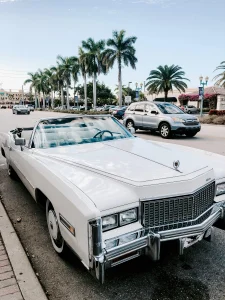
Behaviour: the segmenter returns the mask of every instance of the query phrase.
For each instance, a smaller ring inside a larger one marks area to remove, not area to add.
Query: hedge
[[[221,116],[225,115],[225,110],[220,110],[212,109],[209,111],[209,115],[216,115]]]

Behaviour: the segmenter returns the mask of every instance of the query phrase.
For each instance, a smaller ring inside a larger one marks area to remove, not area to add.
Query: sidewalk
[[[32,268],[25,252],[8,217],[2,204],[0,200],[0,300],[48,300]]]
[[[25,298],[23,298],[17,282],[11,265],[7,254],[2,240],[1,235],[0,236],[0,299],[3,300],[9,299],[12,300],[22,300]]]

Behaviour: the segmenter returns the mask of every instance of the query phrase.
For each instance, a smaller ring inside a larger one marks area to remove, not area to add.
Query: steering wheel
[[[92,137],[95,138],[99,135],[100,135],[101,140],[102,138],[104,134],[104,133],[108,133],[112,136],[110,137],[113,137],[113,133],[111,131],[107,130],[103,130],[98,132]]]

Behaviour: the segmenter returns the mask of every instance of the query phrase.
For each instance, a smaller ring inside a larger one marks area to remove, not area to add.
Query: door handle
[[[7,146],[10,152],[12,149],[12,147],[11,146]]]
[[[143,114],[146,115],[147,115],[147,113]]]

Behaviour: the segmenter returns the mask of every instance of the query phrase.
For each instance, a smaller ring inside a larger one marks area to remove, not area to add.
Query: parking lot
[[[70,252],[63,259],[54,252],[48,234],[44,211],[39,208],[26,189],[19,181],[12,181],[7,174],[5,159],[1,155],[0,160],[0,194],[2,194],[4,205],[11,220],[39,278],[50,300],[111,299],[117,300],[132,299],[166,299],[179,300],[183,299],[206,300],[210,299],[220,300],[225,299],[225,232],[218,229],[214,229],[214,240],[210,243],[203,241],[186,250],[183,256],[179,257],[174,250],[175,244],[169,248],[165,245],[162,250],[162,257],[160,261],[154,263],[141,258],[126,263],[107,271],[106,282],[103,286],[96,282],[76,257]],[[193,138],[188,138],[184,136],[177,136],[169,140],[163,140],[157,133],[153,134],[147,131],[137,131],[136,136],[151,140],[179,144],[225,155],[225,126],[219,126],[203,125],[200,133]],[[48,112],[34,112],[29,115],[13,115],[9,109],[0,111],[0,142],[6,132],[16,127],[32,126],[40,117],[63,115],[58,113]],[[16,222],[17,218],[22,218],[21,223]]]

